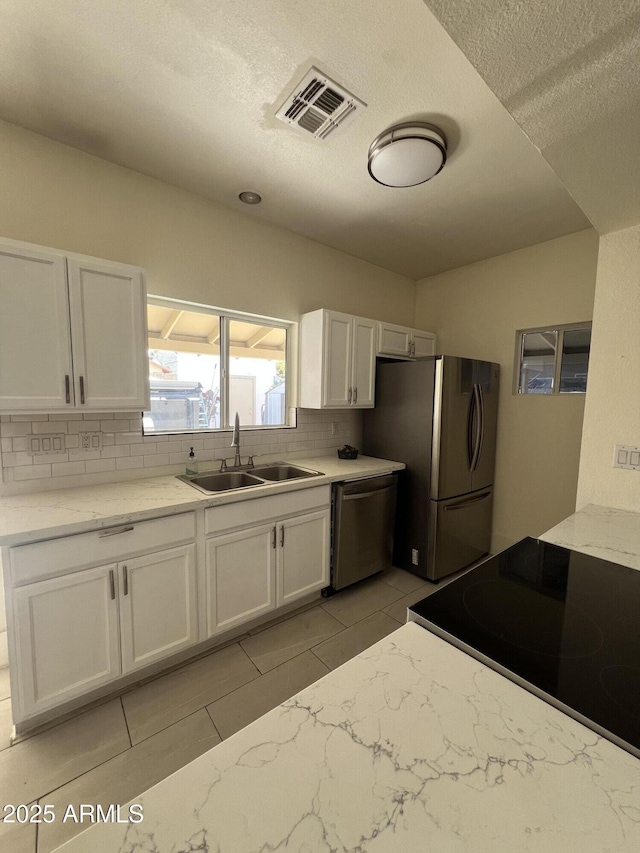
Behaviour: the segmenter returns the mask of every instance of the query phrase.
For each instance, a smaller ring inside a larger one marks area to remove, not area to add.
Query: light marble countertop
[[[340,460],[336,456],[298,457],[284,454],[281,458],[306,468],[322,472],[322,476],[298,480],[286,481],[229,492],[207,495],[173,476],[166,476],[11,496],[0,498],[0,545],[9,546],[121,524],[143,519],[174,514],[197,508],[239,502],[274,494],[318,486],[333,482],[373,476],[403,469],[404,463],[364,456],[354,460]]]
[[[548,542],[635,569],[640,569],[640,514],[613,508],[595,505],[586,506],[540,536],[542,540]]]
[[[200,851],[244,853],[281,850],[309,853],[408,853],[430,851],[441,853],[586,853],[640,850],[640,761],[551,706],[414,623],[409,623],[135,799],[145,809],[142,824],[97,824],[58,849],[67,853],[186,853]]]

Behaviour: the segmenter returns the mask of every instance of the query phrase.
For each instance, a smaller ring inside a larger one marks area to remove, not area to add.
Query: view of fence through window
[[[228,428],[238,411],[242,426],[285,426],[287,421],[286,383],[287,329],[256,318],[239,319],[210,312],[182,309],[159,302],[150,301],[148,309],[151,410],[143,414],[144,432],[186,432]],[[228,379],[225,383],[225,367]]]

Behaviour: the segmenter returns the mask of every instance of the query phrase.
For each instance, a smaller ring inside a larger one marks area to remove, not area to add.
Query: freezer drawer
[[[492,500],[492,488],[487,488],[451,499],[429,502],[429,527],[427,565],[427,577],[432,580],[437,580],[467,566],[489,553],[491,536]]]
[[[331,587],[335,590],[339,590],[378,572],[391,567],[392,563],[393,539],[397,485],[397,475],[393,474],[334,485]]]

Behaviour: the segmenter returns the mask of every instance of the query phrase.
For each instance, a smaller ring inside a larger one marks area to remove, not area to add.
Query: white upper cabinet
[[[111,410],[143,409],[149,406],[148,395],[148,371],[146,323],[146,296],[143,272],[138,267],[68,258],[69,295],[75,383],[75,403],[84,409]]]
[[[0,411],[27,413],[33,411],[56,412],[91,409],[105,411],[141,411],[149,407],[146,313],[146,290],[144,273],[140,268],[55,251],[24,243],[5,240],[0,243]]]
[[[300,406],[307,408],[365,408],[374,406],[375,359],[376,351],[376,321],[322,309],[301,316],[300,339]]]
[[[11,246],[0,243],[0,411],[33,410],[49,411],[66,407],[70,403],[72,365],[65,257],[60,254],[25,247]]]
[[[436,354],[436,334],[431,332],[427,332],[416,330],[412,330],[413,346],[413,357],[417,358]]]
[[[378,328],[377,355],[387,357],[408,359],[421,357],[435,354],[436,333],[417,330],[411,328],[388,323],[380,322]]]

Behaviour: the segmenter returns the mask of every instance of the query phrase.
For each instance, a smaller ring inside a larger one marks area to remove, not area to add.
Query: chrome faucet
[[[240,421],[238,412],[236,412],[231,446],[236,448],[235,452],[234,465],[236,468],[241,466],[240,445]]]

